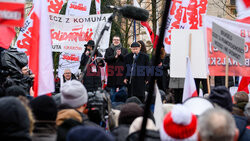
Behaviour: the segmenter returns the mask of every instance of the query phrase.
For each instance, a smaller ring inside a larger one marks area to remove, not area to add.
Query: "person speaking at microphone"
[[[126,63],[125,70],[125,74],[124,72],[125,77],[124,82],[127,86],[128,90],[128,97],[135,96],[141,100],[143,103],[145,98],[145,93],[146,85],[148,82],[149,77],[147,76],[146,69],[148,68],[149,64],[149,57],[147,54],[140,52],[140,48],[141,49],[139,42],[135,42],[131,44],[131,53],[126,56],[125,59],[125,65]]]

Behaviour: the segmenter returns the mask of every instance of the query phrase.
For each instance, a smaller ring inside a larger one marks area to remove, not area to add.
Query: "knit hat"
[[[76,80],[71,80],[73,81],[67,81],[67,82],[63,84],[61,92],[61,102],[62,104],[66,104],[72,107],[73,108],[77,108],[87,103],[88,97],[86,88],[84,87],[82,83]]]
[[[124,124],[128,124],[130,125],[134,120],[135,119],[140,116],[143,116],[143,110],[138,104],[132,103],[127,103],[129,104],[124,104],[121,109],[118,121],[119,121],[119,125]]]
[[[133,133],[141,130],[141,126],[143,121],[143,117],[137,117],[130,126],[129,130],[129,134],[132,134]],[[148,119],[147,123],[146,128],[148,130],[154,130],[156,131],[157,129],[154,123],[151,119],[148,118],[147,121]]]
[[[171,112],[168,113],[165,117],[163,121],[163,125],[160,130],[160,134],[161,138],[162,141],[167,141],[178,140],[176,141],[196,140],[197,138],[196,134],[197,120],[196,116],[190,112],[187,108],[182,105],[178,104],[179,105],[175,105]]]
[[[0,134],[1,140],[28,140],[26,141],[30,140],[29,131],[30,123],[29,119],[28,114],[24,106],[19,99],[11,96],[7,97],[0,98]]]
[[[105,132],[105,130],[99,127],[89,126],[77,126],[73,128],[72,128],[68,134],[67,135],[67,141],[115,141],[115,138],[109,133]]]
[[[209,96],[209,98],[212,102],[217,104],[223,108],[227,109],[230,112],[232,112],[232,107],[233,107],[231,94],[230,93],[226,87],[224,86],[218,86],[213,89],[212,90]]]
[[[21,96],[26,96],[26,92],[25,91],[22,87],[15,85],[8,87],[5,91],[5,95],[8,96],[14,96],[16,97]]]
[[[44,120],[55,121],[57,116],[57,107],[55,101],[50,97],[46,95],[42,95],[44,96],[40,96],[34,99],[30,102],[30,106],[34,115],[36,120]]]
[[[140,47],[140,44],[137,42],[133,42],[131,45],[131,47]]]

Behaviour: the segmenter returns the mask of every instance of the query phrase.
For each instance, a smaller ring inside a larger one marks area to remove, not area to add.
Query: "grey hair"
[[[208,110],[199,117],[198,122],[198,131],[202,141],[233,141],[235,136],[235,132],[236,126],[235,122],[231,114],[227,111],[221,108],[216,108],[214,109],[210,109]]]

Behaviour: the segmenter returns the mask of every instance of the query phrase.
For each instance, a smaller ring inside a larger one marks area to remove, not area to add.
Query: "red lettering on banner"
[[[27,31],[24,33],[23,34],[24,38],[22,40],[18,40],[17,43],[18,48],[25,49],[26,49],[25,53],[26,53],[28,57],[30,54],[30,45],[32,34],[33,26],[32,26],[30,27],[29,27]],[[30,17],[31,20],[34,20],[35,16],[35,15],[33,12],[32,15]]]
[[[70,55],[63,55],[63,58],[61,59],[72,61],[79,61],[79,57],[74,54]]]
[[[72,29],[72,32],[63,32],[59,30],[60,31],[54,31],[54,29],[51,29],[51,32],[52,40],[54,39],[60,41],[76,41],[74,42],[81,41],[86,41],[86,42],[90,40],[92,40],[93,31],[92,28],[88,28],[86,32],[82,31],[82,28],[77,28],[79,29]],[[75,31],[80,30],[77,32]]]
[[[198,7],[197,0],[190,0],[190,3],[187,9],[188,10],[187,12],[189,23],[191,25],[190,29],[198,29],[198,9],[197,11]]]
[[[87,11],[87,7],[85,5],[83,8],[83,4],[77,4],[79,5],[71,3],[70,7],[68,7],[76,10],[85,11]]]
[[[202,14],[206,14],[207,7],[208,1],[208,0],[200,0],[199,9],[199,26],[202,27],[203,19],[202,18]]]
[[[100,3],[100,0],[96,0],[97,3]]]
[[[58,14],[60,11],[63,5],[63,0],[58,1],[60,0],[48,0],[49,4],[48,6],[49,12]]]

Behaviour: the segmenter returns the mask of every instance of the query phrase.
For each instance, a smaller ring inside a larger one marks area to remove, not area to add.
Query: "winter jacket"
[[[123,124],[121,125],[120,125],[116,128],[115,128],[111,131],[112,135],[116,138],[116,141],[126,141],[127,135],[128,137],[129,129],[130,125]]]
[[[123,72],[124,74],[124,69],[125,57],[128,53],[128,51],[127,49],[122,47],[121,45],[115,46],[112,44],[107,50],[106,48],[105,59],[106,63],[107,61],[109,75],[108,77],[107,86],[110,87],[120,86],[124,85],[123,81],[124,79]],[[121,55],[118,56],[118,58],[115,58],[117,49],[121,49]]]
[[[45,121],[41,122],[37,122],[35,123],[35,127],[33,131],[33,134],[31,138],[32,138],[32,141],[56,141],[57,135],[57,131],[56,126],[54,121]]]
[[[147,130],[146,129],[145,138],[144,136],[144,141],[161,141],[160,138],[160,136],[159,131]],[[139,139],[140,131],[136,131],[138,132],[135,132],[131,134],[127,137],[127,141],[138,141]]]
[[[238,141],[249,141],[250,139],[250,130],[246,128],[247,126],[247,118],[245,117],[234,115],[233,116],[235,120],[236,124],[236,125],[239,130],[239,136]]]

